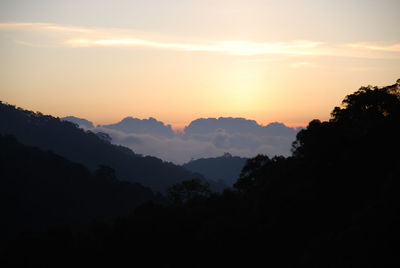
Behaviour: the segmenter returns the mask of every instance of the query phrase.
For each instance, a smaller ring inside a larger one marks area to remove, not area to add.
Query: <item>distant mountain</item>
[[[264,135],[273,136],[292,136],[297,134],[302,128],[295,128],[287,127],[285,124],[277,122],[272,122],[274,123],[270,123],[262,128],[262,132]]]
[[[90,129],[94,128],[94,126],[92,122],[85,119],[80,118],[72,116],[69,116],[61,118],[61,120],[66,121],[68,121],[76,124],[80,127],[81,127],[85,129]]]
[[[222,129],[231,134],[236,133],[244,133],[253,134],[259,136],[295,136],[299,129],[288,127],[281,123],[271,123],[265,126],[259,125],[256,121],[243,118],[222,117],[218,118],[202,118],[192,121],[184,130],[186,136],[210,133],[216,132],[218,129]]]
[[[217,181],[221,181],[227,185],[231,187],[238,179],[242,169],[249,158],[245,158],[234,156],[226,152],[223,156],[211,158],[203,158],[190,161],[182,166],[191,171],[200,173],[207,179]]]
[[[27,145],[36,146],[44,150],[51,150],[60,155],[78,163],[84,164],[92,170],[103,164],[114,168],[119,179],[128,181],[141,183],[145,186],[150,187],[155,191],[163,191],[174,183],[199,176],[188,171],[184,168],[168,162],[164,162],[156,157],[145,157],[136,154],[126,147],[114,145],[95,134],[77,127],[75,124],[55,118],[51,116],[22,109],[11,105],[0,103],[0,134],[11,134],[16,136],[18,140]]]
[[[218,118],[200,118],[192,121],[189,125],[184,128],[185,135],[199,134],[203,134],[215,132],[218,129],[225,129],[228,133],[243,132],[252,132],[260,127],[255,120],[248,120],[243,118],[222,117]]]
[[[78,227],[87,224],[93,219],[99,218],[104,219],[110,219],[129,214],[138,205],[146,201],[154,199],[152,191],[138,184],[134,184],[117,180],[112,169],[104,166],[91,173],[87,168],[80,164],[74,163],[49,151],[45,152],[39,149],[21,144],[12,136],[0,136],[0,204],[2,217],[0,230],[1,236],[10,238],[21,231],[38,230],[60,224]]]
[[[170,125],[166,125],[162,122],[155,119],[151,117],[148,119],[139,119],[130,117],[126,117],[121,121],[115,124],[97,126],[102,128],[111,129],[121,131],[125,133],[145,134],[149,134],[157,136],[167,137],[171,137],[176,136],[172,129]]]

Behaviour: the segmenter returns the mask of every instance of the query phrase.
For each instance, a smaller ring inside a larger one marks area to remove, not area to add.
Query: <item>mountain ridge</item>
[[[233,156],[229,153],[225,153],[221,156],[215,157],[194,159],[182,165],[184,167],[189,170],[193,172],[197,172],[203,175],[207,179],[217,181],[221,181],[230,187],[235,183],[240,176],[240,174],[248,159],[236,156]]]
[[[0,205],[3,218],[1,224],[7,227],[0,230],[3,238],[11,238],[17,233],[25,230],[39,230],[62,224],[67,224],[79,229],[97,218],[102,218],[112,220],[120,216],[125,216],[132,212],[137,205],[156,199],[152,191],[140,184],[117,180],[113,169],[102,165],[96,171],[91,171],[82,164],[76,163],[54,153],[20,143],[15,136],[4,136],[0,134],[0,165],[1,169],[0,190]]]
[[[198,176],[172,163],[163,161],[158,158],[148,156],[144,157],[133,152],[129,149],[119,145],[114,145],[107,142],[94,133],[77,127],[75,123],[64,121],[49,115],[44,115],[39,112],[37,113],[0,102],[0,133],[14,135],[22,144],[39,147],[44,150],[51,150],[60,155],[75,162],[83,164],[91,170],[95,170],[100,165],[106,165],[114,168],[119,179],[133,182],[137,182],[151,188],[155,191],[164,191],[173,184],[184,180],[194,178]]]

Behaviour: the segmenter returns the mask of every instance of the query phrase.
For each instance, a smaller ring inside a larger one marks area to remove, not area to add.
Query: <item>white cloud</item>
[[[21,30],[30,31],[34,30],[39,31],[51,31],[56,32],[71,33],[75,32],[82,33],[88,33],[93,32],[95,31],[88,28],[78,27],[68,26],[46,23],[21,22],[15,22],[17,23],[0,23],[0,30]]]
[[[70,47],[145,47],[154,49],[175,50],[181,51],[221,53],[229,55],[240,56],[286,55],[289,56],[334,56],[368,58],[400,58],[400,43],[381,45],[369,43],[333,44],[329,44],[317,41],[299,40],[295,40],[288,42],[259,42],[248,40],[197,40],[179,37],[163,36],[150,33],[136,31],[129,29],[103,28],[95,28],[68,26],[47,23],[18,22],[14,23],[0,23],[0,31],[15,31],[42,32],[57,38],[56,45]],[[18,40],[19,43],[28,45],[32,43],[26,40]],[[45,46],[48,44],[40,44],[33,42],[37,46]],[[48,38],[43,38],[42,42],[49,42]]]
[[[349,47],[356,48],[358,48],[368,50],[372,50],[388,52],[400,52],[400,42],[399,44],[385,45],[377,45],[365,43],[357,43],[353,44],[349,44]]]
[[[216,157],[228,152],[234,155],[245,157],[253,157],[259,154],[266,154],[271,157],[275,155],[282,155],[289,156],[291,145],[295,138],[294,136],[263,136],[246,133],[229,133],[223,129],[219,129],[212,133],[200,134],[189,136],[177,135],[171,138],[157,136],[150,134],[133,134],[107,128],[97,128],[93,131],[99,131],[107,133],[112,137],[112,143],[122,145],[131,148],[134,152],[139,154],[155,156],[167,161],[173,162],[177,164],[182,164],[189,161],[193,158],[196,159],[204,157]]]
[[[310,62],[295,62],[291,64],[291,67],[294,68],[311,67],[315,65],[314,64]]]
[[[319,45],[317,42],[298,41],[287,43],[263,43],[240,40],[232,40],[215,42],[191,43],[172,43],[139,39],[135,38],[122,38],[120,39],[72,39],[65,41],[66,44],[72,46],[78,46],[90,47],[94,46],[113,47],[144,47],[190,51],[223,53],[232,55],[247,56],[273,54],[309,55],[315,55],[320,54],[316,51],[311,50]]]

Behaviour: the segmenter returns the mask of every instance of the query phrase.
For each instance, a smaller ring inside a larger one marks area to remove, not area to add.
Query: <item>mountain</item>
[[[61,118],[61,120],[66,121],[68,121],[76,124],[80,127],[86,129],[90,129],[94,128],[94,124],[92,122],[85,119],[80,118],[73,116],[69,116]]]
[[[243,118],[222,117],[218,118],[200,118],[192,121],[189,125],[184,128],[185,135],[202,134],[215,132],[218,129],[225,129],[228,133],[243,132],[248,132],[251,130],[250,132],[254,132],[254,129],[258,129],[260,127],[256,121]]]
[[[245,165],[248,159],[236,156],[233,156],[227,152],[223,156],[211,158],[203,158],[195,160],[190,161],[182,166],[191,171],[200,173],[207,179],[217,181],[221,181],[227,185],[232,187],[239,177],[242,169]]]
[[[202,118],[192,121],[184,130],[186,136],[210,133],[216,132],[219,129],[224,129],[228,133],[246,133],[255,135],[260,136],[295,136],[299,129],[293,128],[288,127],[281,123],[271,123],[265,126],[259,125],[256,121],[243,118],[221,117],[217,118]]]
[[[171,137],[176,136],[172,129],[170,125],[166,125],[162,122],[155,119],[151,117],[148,119],[139,119],[130,117],[126,117],[121,121],[115,124],[103,125],[99,125],[98,127],[109,129],[117,130],[126,133],[145,134],[149,134],[157,136],[166,137]]]
[[[70,161],[49,151],[45,151],[19,143],[14,136],[0,136],[0,167],[1,171],[0,186],[0,205],[2,213],[1,230],[3,239],[6,235],[10,238],[21,231],[38,230],[60,224],[78,227],[88,224],[93,218],[112,219],[118,216],[128,215],[138,205],[146,201],[154,199],[152,191],[139,184],[134,184],[117,180],[112,168],[102,166],[94,172],[90,172],[85,166]]]
[[[155,191],[164,191],[173,184],[184,180],[198,177],[198,175],[192,173],[181,167],[168,162],[164,162],[158,158],[154,157],[146,157],[136,154],[126,147],[111,144],[92,132],[83,130],[73,123],[61,120],[48,115],[25,110],[8,104],[0,103],[0,134],[8,134],[15,135],[18,140],[24,144],[38,147],[44,150],[50,150],[75,162],[83,164],[93,171],[100,165],[106,165],[114,168],[118,178],[122,180],[141,183],[145,186],[150,187]]]
[[[297,134],[301,129],[301,127],[295,128],[288,127],[282,123],[276,122],[272,122],[274,123],[270,123],[262,128],[262,134],[269,136],[292,136]]]

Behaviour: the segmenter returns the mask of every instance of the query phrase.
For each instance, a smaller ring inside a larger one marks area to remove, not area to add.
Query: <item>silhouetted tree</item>
[[[100,165],[98,169],[94,171],[94,176],[98,179],[111,181],[115,181],[117,180],[114,169],[105,165]]]
[[[208,182],[203,182],[197,179],[190,180],[186,180],[176,184],[167,189],[167,196],[169,200],[176,204],[180,204],[188,201],[196,197],[202,197],[206,196],[210,194],[210,188]]]
[[[243,168],[241,172],[240,176],[236,183],[234,185],[235,188],[240,192],[246,191],[255,187],[256,180],[263,171],[263,167],[270,161],[269,157],[265,155],[258,155],[255,157],[247,160],[246,164]]]

